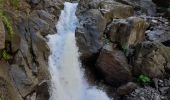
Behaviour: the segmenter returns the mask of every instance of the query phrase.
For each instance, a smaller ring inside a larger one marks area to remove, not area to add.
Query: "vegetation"
[[[3,100],[2,97],[3,96],[0,96],[0,100]]]
[[[128,52],[129,48],[127,45],[128,44],[126,44],[122,46],[123,51],[126,56],[128,56]]]
[[[20,0],[10,0],[11,4],[17,9],[19,8]]]
[[[4,3],[5,5],[5,0],[0,0],[0,18],[3,22],[10,36],[11,36],[11,38],[14,33],[12,25],[12,21],[10,17],[6,14],[5,13],[4,8],[3,10]],[[19,6],[20,0],[10,0],[10,3],[16,8],[20,7]]]
[[[19,8],[20,0],[9,0],[11,5],[17,9]],[[3,4],[4,5],[6,0],[0,0],[0,8],[3,8]]]
[[[139,76],[137,81],[142,85],[149,85],[151,83],[151,79],[147,76],[142,74],[142,75]]]
[[[4,48],[2,51],[2,59],[4,59],[6,61],[10,60],[12,58],[12,54],[11,56]]]
[[[104,44],[109,44],[113,42],[108,38],[106,34],[104,34],[102,38],[102,39],[104,42]]]
[[[0,11],[0,17],[2,20],[4,24],[7,29],[8,32],[11,37],[14,33],[12,25],[12,21],[11,21],[10,17],[6,16],[8,15],[5,15],[3,11]]]

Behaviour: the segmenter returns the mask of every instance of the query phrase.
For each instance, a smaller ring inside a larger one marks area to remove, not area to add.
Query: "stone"
[[[138,87],[137,84],[136,84],[132,82],[128,82],[127,84],[121,86],[117,89],[117,93],[120,95],[125,96],[123,95],[128,95],[129,94],[133,91]]]
[[[144,74],[152,78],[157,78],[164,77],[164,75],[168,72],[169,68],[167,64],[170,62],[170,48],[168,47],[166,47],[160,43],[149,42],[145,42],[143,43],[139,46],[137,47],[136,52],[138,52],[135,59],[134,68],[133,66],[134,73],[139,74],[137,75],[142,74]]]
[[[132,76],[131,77],[130,65],[128,65],[127,60],[124,54],[124,53],[119,50],[115,49],[113,49],[111,45],[106,45],[106,47],[105,45],[101,51],[96,63],[96,68],[99,72],[100,75],[104,78],[106,82],[114,86],[118,86],[122,84],[124,84],[129,81],[131,80]]]
[[[145,36],[145,31],[148,26],[147,22],[143,19],[138,17],[131,17],[127,19],[114,19],[111,24],[107,26],[107,30],[106,33],[110,38],[112,42],[120,43],[119,44],[123,47],[121,48],[126,49],[130,47],[128,46],[135,46],[137,44],[142,42],[143,40],[144,42]]]
[[[5,32],[6,34],[5,30],[4,25],[1,19],[0,21],[0,49],[6,48],[5,47]]]
[[[80,23],[77,28],[76,31],[76,38],[77,44],[82,55],[81,56],[83,59],[90,58],[93,54],[98,53],[99,49],[103,48],[102,47],[102,43],[103,45],[101,38],[103,33],[106,26],[106,21],[104,17],[102,15],[99,10],[95,9],[91,9],[87,11],[83,14],[78,17],[80,17],[79,19],[79,23]]]
[[[112,20],[113,19],[119,18],[117,19],[123,18],[127,18],[131,16],[133,16],[134,12],[133,7],[131,6],[119,3],[112,0],[113,1],[109,0],[105,0],[99,3],[99,7],[101,11],[104,16],[108,21],[108,22]]]

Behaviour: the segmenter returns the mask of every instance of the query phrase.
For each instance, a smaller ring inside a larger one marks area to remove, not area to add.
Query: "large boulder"
[[[145,36],[145,31],[148,26],[147,22],[144,19],[136,17],[131,17],[127,19],[114,19],[110,25],[108,25],[106,33],[110,38],[112,42],[116,42],[120,44],[121,45],[123,49],[127,49],[129,46],[133,46],[137,44],[142,42],[144,40]]]
[[[78,16],[80,17],[79,19],[80,23],[76,30],[76,34],[77,44],[79,48],[79,50],[82,54],[83,59],[84,58],[88,58],[99,51],[99,49],[103,48],[102,47],[102,44],[101,37],[103,33],[106,26],[106,21],[104,17],[102,15],[99,10],[95,9],[91,9],[89,10],[82,14],[84,15]]]
[[[149,42],[145,42],[143,43],[139,46],[137,46],[136,52],[136,56],[134,65],[133,69],[135,74],[144,74],[152,78],[163,77],[166,73],[167,71],[167,74],[170,70],[170,49],[169,47],[165,47],[164,45],[160,43]]]
[[[112,19],[119,18],[127,18],[131,16],[133,16],[134,12],[133,7],[131,6],[119,3],[112,0],[113,1],[109,0],[105,0],[101,2],[100,2],[98,7],[99,7],[101,11],[104,16],[108,21],[112,21]]]
[[[100,75],[104,78],[106,82],[112,85],[116,85],[114,86],[120,85],[127,82],[128,81],[130,81],[132,77],[131,76],[130,66],[128,65],[127,60],[123,52],[119,51],[120,50],[112,49],[114,48],[110,45],[105,45],[107,46],[104,46],[97,60],[96,67],[99,72]]]

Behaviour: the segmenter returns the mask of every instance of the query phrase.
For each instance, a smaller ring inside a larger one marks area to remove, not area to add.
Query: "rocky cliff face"
[[[76,33],[77,40],[77,44],[82,55],[81,56],[82,62],[86,68],[91,69],[95,72],[97,72],[97,77],[98,75],[103,82],[103,79],[106,84],[112,85],[111,91],[115,88],[118,91],[112,92],[111,94],[115,100],[152,100],[167,100],[168,94],[169,85],[165,86],[161,86],[158,84],[161,79],[163,84],[165,82],[163,79],[169,80],[169,66],[170,58],[169,51],[170,49],[169,44],[170,36],[170,32],[169,28],[170,26],[168,18],[168,7],[166,6],[170,1],[168,0],[163,1],[159,0],[94,0],[80,0],[77,11],[77,15],[80,23],[77,28]],[[146,80],[154,83],[146,85]],[[167,8],[162,12],[162,6]],[[114,95],[115,92],[119,96]],[[144,88],[143,86],[147,86],[149,87]],[[155,87],[157,88],[151,88],[150,86]],[[142,82],[144,78],[145,82]]]
[[[50,78],[48,70],[48,63],[49,49],[47,45],[45,35],[52,34],[56,33],[55,25],[59,17],[60,12],[63,8],[64,0],[18,0],[20,1],[14,0],[17,4],[15,7],[13,4],[13,0],[4,0],[1,10],[5,13],[5,17],[9,17],[11,20],[13,31],[14,34],[10,35],[9,25],[6,25],[5,20],[4,22],[4,17],[0,16],[0,35],[1,39],[0,41],[1,55],[0,65],[1,63],[0,72],[0,95],[3,100],[48,100],[49,96],[48,87],[48,83]],[[11,55],[10,59],[3,59]]]

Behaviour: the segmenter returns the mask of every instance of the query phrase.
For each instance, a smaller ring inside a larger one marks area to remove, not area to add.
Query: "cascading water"
[[[77,6],[77,4],[75,3],[71,3],[67,2],[66,1],[64,10],[61,13],[59,21],[56,27],[58,32],[57,34],[47,36],[49,40],[48,44],[50,48],[51,52],[51,54],[49,57],[49,69],[51,76],[51,77],[50,100],[110,100],[107,96],[103,91],[99,90],[98,91],[95,87],[91,88],[90,89],[86,81],[83,76],[83,72],[84,73],[81,69],[81,65],[79,61],[79,56],[78,49],[76,45],[75,34],[76,24],[77,26],[78,21],[75,14]]]

